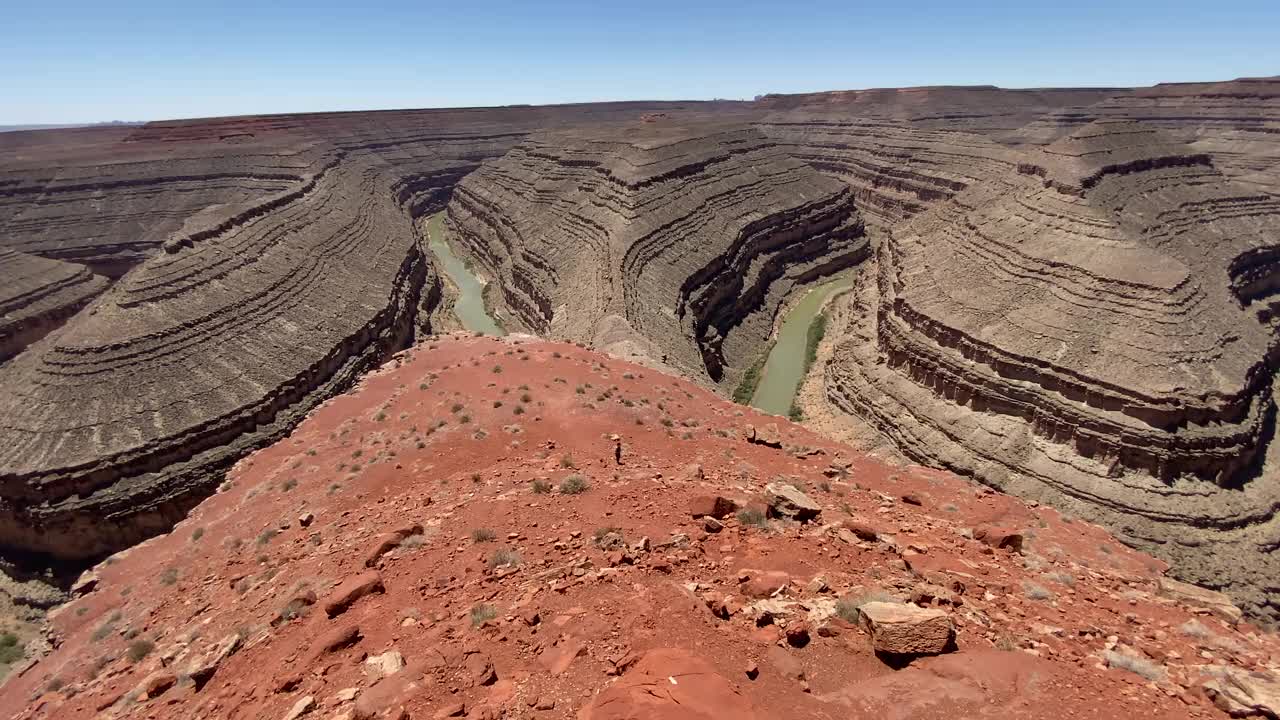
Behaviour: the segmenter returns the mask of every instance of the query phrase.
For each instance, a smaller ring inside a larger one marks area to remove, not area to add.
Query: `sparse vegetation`
[[[206,530],[202,527],[197,527],[192,533],[191,538],[192,542],[199,541],[203,536]]]
[[[587,481],[583,476],[575,474],[567,477],[560,483],[559,490],[561,494],[570,495],[581,494],[589,489],[589,485]]]
[[[496,568],[504,566],[515,566],[521,564],[521,558],[519,554],[512,550],[503,547],[502,549],[496,550],[490,558],[489,564],[490,568]]]
[[[875,591],[854,597],[845,597],[838,600],[836,607],[837,615],[848,622],[855,624],[860,622],[861,613],[860,608],[870,602],[895,602],[894,598],[882,591]]]
[[[763,369],[773,345],[772,341],[768,347],[764,348],[754,363],[747,369],[732,396],[732,400],[736,403],[744,405],[749,405],[762,378]]]
[[[1046,588],[1035,583],[1025,582],[1024,587],[1025,595],[1030,599],[1040,601],[1045,601],[1053,599],[1053,593]]]
[[[380,411],[376,415],[374,419],[378,422],[382,422],[386,420],[387,416],[385,412]]]
[[[154,648],[154,643],[144,639],[140,640],[136,640],[129,645],[126,651],[126,655],[131,662],[135,663],[139,662],[148,656]]]
[[[279,531],[269,528],[264,530],[257,536],[256,543],[259,547],[264,546],[270,543],[272,539],[274,539]]]
[[[178,569],[171,567],[164,570],[159,577],[159,582],[163,585],[169,586],[174,585],[177,581],[179,576]]]
[[[744,526],[755,527],[763,527],[768,523],[764,513],[760,510],[755,508],[745,508],[738,511],[736,515],[738,522]]]
[[[477,543],[492,542],[496,539],[497,535],[494,530],[487,528],[476,528],[471,533],[471,537],[473,541]]]
[[[296,479],[291,478],[283,483],[281,487],[283,492],[287,492],[292,490],[297,487],[298,483]]]
[[[20,642],[17,636],[10,632],[6,632],[0,635],[0,665],[17,663],[25,656],[25,647],[24,643]]]
[[[535,494],[546,494],[550,492],[552,487],[551,483],[541,480],[534,480],[531,485],[532,492]]]
[[[485,603],[474,606],[470,612],[470,617],[472,625],[477,627],[487,621],[497,617],[497,610],[494,605]]]

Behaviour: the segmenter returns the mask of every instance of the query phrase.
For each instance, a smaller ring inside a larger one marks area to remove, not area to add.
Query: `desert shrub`
[[[20,641],[16,635],[10,632],[6,632],[0,635],[0,664],[12,664],[22,659],[25,655],[25,645]]]
[[[496,541],[497,534],[494,530],[487,528],[476,528],[471,533],[471,537],[473,541],[479,543]]]
[[[583,476],[574,474],[567,477],[560,483],[559,490],[561,494],[572,495],[581,494],[589,489],[589,485],[587,481]]]
[[[546,494],[550,492],[551,488],[551,483],[541,480],[534,480],[531,485],[532,492],[535,494]]]
[[[136,640],[129,645],[126,651],[126,655],[130,661],[136,663],[142,660],[150,654],[154,648],[154,643],[144,639],[142,640]]]
[[[1046,588],[1035,583],[1025,582],[1024,587],[1025,594],[1029,599],[1041,601],[1051,600],[1054,596],[1053,593]]]
[[[192,533],[191,538],[192,542],[199,541],[203,536],[206,530],[202,527],[197,527]]]
[[[738,511],[736,515],[738,522],[745,526],[762,527],[766,525],[766,519],[765,515],[761,510],[753,508],[745,508]]]
[[[160,584],[168,586],[173,585],[177,582],[179,576],[178,569],[171,567],[164,570],[159,577]]]
[[[256,543],[260,547],[268,544],[278,535],[278,531],[271,528],[269,528],[264,530],[257,536]]]
[[[503,547],[502,549],[496,550],[490,558],[489,562],[490,568],[497,568],[503,566],[513,566],[521,564],[521,557],[514,551]]]
[[[497,610],[494,605],[485,603],[474,606],[470,612],[470,618],[473,626],[478,626],[489,620],[493,619],[497,617]]]
[[[837,615],[848,622],[856,624],[860,622],[861,612],[860,608],[870,602],[895,602],[893,597],[882,591],[874,591],[854,597],[843,597],[837,601],[836,609]]]

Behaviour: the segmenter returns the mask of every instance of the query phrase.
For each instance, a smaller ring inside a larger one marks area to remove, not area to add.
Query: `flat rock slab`
[[[940,654],[954,649],[954,629],[950,616],[942,610],[921,608],[913,605],[881,602],[871,602],[860,606],[861,622],[871,635],[875,651],[892,655],[908,656]]]
[[[634,720],[640,718],[651,718],[665,720],[753,720],[757,717],[751,704],[722,676],[706,661],[683,650],[673,649],[656,649],[649,652],[614,685],[599,695],[580,714],[581,720]]]

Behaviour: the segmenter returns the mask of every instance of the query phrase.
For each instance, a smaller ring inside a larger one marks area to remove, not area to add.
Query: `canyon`
[[[216,491],[236,462],[277,442],[375,368],[431,335],[459,328],[457,302],[473,317],[479,303],[504,330],[578,344],[677,376],[721,397],[751,396],[777,331],[809,290],[843,277],[851,286],[822,299],[827,328],[794,403],[809,428],[862,450],[947,471],[1109,529],[1127,544],[1168,563],[1172,576],[1226,593],[1258,623],[1280,621],[1280,464],[1275,435],[1280,222],[1280,77],[1134,88],[1010,90],[992,87],[931,87],[763,96],[751,102],[634,102],[215,118],[0,134],[0,549],[17,576],[51,567],[66,575],[169,531]],[[432,245],[444,242],[484,282],[462,288]]]

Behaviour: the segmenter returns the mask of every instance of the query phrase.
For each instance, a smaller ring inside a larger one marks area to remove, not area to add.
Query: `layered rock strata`
[[[358,375],[407,343],[414,329],[416,303],[429,271],[410,217],[389,191],[393,181],[377,160],[329,158],[313,167],[301,186],[229,217],[211,217],[209,227],[185,236],[123,278],[85,314],[74,318],[54,337],[35,345],[0,370],[0,382],[8,391],[0,401],[0,497],[0,544],[66,557],[87,557],[134,543],[170,525],[220,481],[220,472],[244,452],[279,436],[321,400],[349,385]]]
[[[1280,246],[1280,200],[1227,179],[1208,156],[1146,124],[1096,121],[1040,150],[1024,152],[1014,172],[972,186],[890,231],[878,254],[878,285],[867,299],[872,309],[837,348],[825,376],[829,401],[870,421],[908,454],[1109,524],[1131,540],[1171,560],[1184,578],[1229,590],[1260,614],[1278,618],[1275,549],[1280,542],[1280,483],[1263,469],[1276,418],[1272,382],[1277,340],[1255,298],[1266,296],[1273,282],[1265,265],[1241,259],[1274,255]]]
[[[108,286],[109,281],[82,266],[43,258],[0,248],[0,365],[59,326]]]
[[[0,548],[74,558],[102,555],[166,529],[219,483],[223,469],[250,450],[281,436],[320,401],[337,393],[428,326],[444,290],[416,231],[416,218],[443,208],[456,182],[486,159],[502,155],[535,128],[662,112],[733,111],[734,104],[610,103],[576,106],[263,116],[152,123],[141,127],[7,133],[0,140],[0,272],[6,280],[4,342],[17,354],[0,369]],[[67,317],[109,281],[116,282],[87,309]],[[57,333],[35,340],[62,321]]]
[[[510,322],[541,334],[605,345],[626,345],[715,382],[734,382],[769,336],[777,309],[791,288],[861,261],[868,249],[850,188],[794,159],[754,128],[733,124],[684,125],[635,123],[564,132],[539,133],[461,181],[447,210],[452,234],[498,283],[495,299]]]

